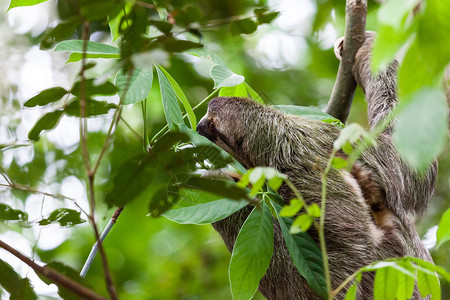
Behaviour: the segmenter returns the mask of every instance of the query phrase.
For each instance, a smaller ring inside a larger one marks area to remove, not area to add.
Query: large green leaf
[[[197,123],[196,118],[191,106],[184,93],[178,84],[175,80],[162,66],[158,65],[157,64],[157,68],[159,68],[164,74],[168,80],[176,94],[177,98],[179,99],[183,106],[185,110],[192,129],[195,130],[196,128]]]
[[[88,41],[86,50],[87,58],[120,58],[120,49],[116,47],[101,43],[96,42]],[[63,41],[57,44],[54,51],[58,51],[73,52],[69,58],[68,62],[73,62],[81,60],[82,56],[83,48],[83,40],[69,40],[67,41]]]
[[[438,229],[436,235],[437,239],[437,243],[436,247],[439,247],[444,243],[449,240],[450,240],[450,208],[448,208],[441,218]]]
[[[326,285],[323,268],[323,265],[320,248],[308,234],[303,232],[293,235],[291,234],[289,230],[293,222],[293,218],[283,218],[279,216],[282,207],[273,201],[272,204],[274,206],[286,245],[294,264],[299,272],[307,281],[312,290],[325,299],[327,295]]]
[[[31,6],[44,2],[49,1],[47,0],[11,0],[10,6],[9,7],[7,11],[15,7],[27,6]]]
[[[53,88],[47,89],[40,92],[40,93],[26,101],[24,104],[25,107],[43,106],[48,104],[59,100],[65,95],[69,92],[64,89],[64,88],[59,87],[55,87]]]
[[[214,65],[211,69],[210,74],[211,72],[211,76],[214,81],[214,88],[228,87],[232,87],[240,84],[244,82],[245,78],[242,76],[234,73],[228,69],[221,65]]]
[[[125,105],[136,103],[142,101],[147,98],[151,90],[153,79],[153,69],[135,69],[131,75],[125,72],[124,69],[120,69],[116,76],[115,83],[119,91],[119,95],[121,98],[121,103]]]
[[[11,295],[9,299],[14,300],[32,300],[37,299],[37,297],[28,279],[29,278],[21,278],[14,270],[10,265],[6,263],[2,260],[0,260],[0,286],[7,291]]]
[[[166,218],[175,222],[183,224],[208,224],[222,220],[247,205],[248,201],[244,199],[239,201],[233,200],[212,194],[212,193],[200,190],[186,189],[180,189],[179,192],[180,200],[173,209],[169,210],[162,214]]]
[[[29,139],[37,141],[39,138],[40,133],[44,130],[49,130],[54,128],[59,122],[63,114],[63,110],[60,110],[56,111],[47,113],[40,118],[35,124],[30,131],[28,135]]]
[[[49,224],[57,222],[62,226],[72,226],[86,222],[86,220],[82,219],[80,215],[80,212],[72,209],[62,208],[58,209],[57,209],[50,213],[48,217],[43,219],[38,222],[41,226],[49,225]]]
[[[425,171],[430,164],[443,149],[447,141],[447,114],[448,110],[443,92],[438,89],[423,89],[412,95],[403,108],[399,116],[394,132],[394,141],[401,156],[413,167],[421,172]]]
[[[242,299],[246,300],[252,298],[258,287],[260,281],[269,266],[273,251],[273,220],[269,209],[264,203],[259,206],[255,207],[243,225],[236,240],[232,254],[229,268],[229,272],[232,295],[234,300]]]
[[[113,54],[120,55],[120,49],[116,47],[98,42],[88,41],[87,46],[86,53],[93,54]],[[58,43],[54,51],[61,51],[72,52],[83,53],[83,46],[84,40],[69,40],[67,41],[63,41]]]
[[[107,193],[104,201],[111,207],[112,206],[122,207],[127,203],[133,200],[143,192],[148,186],[154,175],[156,166],[151,164],[151,159],[148,155],[143,153],[134,156],[124,161],[113,174],[112,179],[112,189]]]
[[[157,67],[157,72],[159,80],[162,100],[164,113],[170,130],[173,131],[179,130],[176,124],[184,124],[182,113],[177,100],[176,93],[167,78],[161,70]]]

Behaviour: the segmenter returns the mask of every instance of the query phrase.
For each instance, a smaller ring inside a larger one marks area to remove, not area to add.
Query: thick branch
[[[354,78],[352,70],[355,60],[356,53],[363,43],[365,39],[365,27],[367,11],[366,0],[347,0],[346,11],[346,24],[343,47],[341,59],[336,80],[326,111],[329,114],[345,123],[349,113],[357,83]]]
[[[93,291],[87,288],[75,281],[51,268],[47,266],[41,266],[12,247],[1,240],[0,241],[0,246],[12,254],[31,267],[36,273],[46,277],[50,279],[58,285],[62,286],[83,298],[84,299],[104,300],[107,299],[97,294]]]

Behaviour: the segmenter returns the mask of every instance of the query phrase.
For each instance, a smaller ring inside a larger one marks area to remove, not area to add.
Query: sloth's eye
[[[208,128],[210,131],[214,131],[215,129],[215,125],[213,121],[212,120],[208,122]]]

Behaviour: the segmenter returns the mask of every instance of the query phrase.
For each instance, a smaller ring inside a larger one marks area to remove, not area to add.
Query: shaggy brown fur
[[[412,256],[431,261],[431,257],[421,241],[409,217],[413,214],[420,214],[425,209],[433,191],[437,169],[435,163],[424,176],[420,177],[401,160],[392,143],[392,123],[377,140],[377,145],[365,151],[351,172],[331,169],[327,186],[327,204],[325,222],[325,234],[329,260],[332,288],[336,287],[357,269],[374,261],[395,257]],[[198,132],[230,153],[247,168],[258,166],[271,166],[288,176],[308,204],[321,202],[321,175],[331,152],[334,140],[339,136],[339,129],[333,125],[286,114],[272,108],[258,104],[247,99],[217,97],[209,103],[208,112],[198,125]],[[396,62],[376,76],[372,75],[370,67],[370,53],[373,36],[369,34],[364,45],[357,54],[354,75],[367,96],[369,123],[373,127],[385,117],[396,104]],[[258,288],[267,299],[319,299],[310,289],[293,264],[284,243],[279,224],[274,223],[274,254],[269,268]],[[231,251],[240,228],[250,212],[252,207],[246,207],[233,215],[213,225],[223,238],[227,247]],[[366,273],[358,291],[358,299],[372,299],[373,274]],[[286,203],[293,197],[292,191],[283,185],[279,191]],[[318,242],[317,232],[312,228],[308,233]],[[336,299],[344,299],[344,291],[338,294]],[[413,297],[420,298],[416,289]]]

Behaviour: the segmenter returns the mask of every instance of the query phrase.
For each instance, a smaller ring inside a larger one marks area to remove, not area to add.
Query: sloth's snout
[[[209,128],[209,118],[206,117],[208,116],[204,116],[197,125],[197,132],[201,135],[209,139],[210,141],[215,142],[216,138]]]

